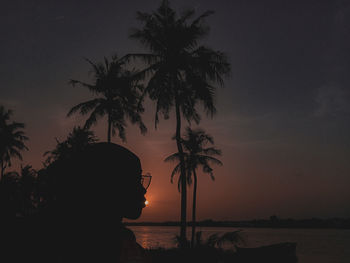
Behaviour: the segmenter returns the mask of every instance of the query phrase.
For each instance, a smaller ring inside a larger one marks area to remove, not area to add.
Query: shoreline
[[[350,219],[342,219],[337,218],[333,219],[311,219],[299,220],[289,219],[267,220],[236,221],[221,221],[205,220],[197,222],[196,225],[198,227],[231,227],[254,228],[284,228],[291,229],[295,228],[302,229],[300,228],[311,229],[350,229]],[[180,226],[180,222],[175,221],[157,222],[137,222],[127,221],[123,223],[127,226]],[[192,222],[188,222],[186,226],[190,227],[192,226]]]

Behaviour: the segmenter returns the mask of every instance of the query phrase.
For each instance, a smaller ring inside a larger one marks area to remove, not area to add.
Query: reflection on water
[[[299,263],[350,263],[350,230],[334,229],[279,229],[257,228],[243,228],[244,237],[246,238],[247,246],[253,247],[283,242],[297,242],[297,255],[299,259]],[[179,227],[151,226],[133,226],[128,228],[133,230],[140,245],[146,248],[153,248],[162,247],[167,248],[176,247],[175,236],[179,234]],[[238,228],[214,228],[202,227],[197,230],[202,231],[204,239],[210,235],[216,233],[221,233],[234,231]],[[190,237],[191,228],[188,228],[188,237]]]
[[[154,247],[154,239],[153,241],[151,233],[147,232],[140,232],[137,234],[137,238],[138,242],[142,247],[147,248],[155,247],[159,247],[161,246],[159,242]],[[145,230],[144,228],[143,230]]]
[[[167,248],[176,247],[175,236],[178,235],[178,228],[176,227],[162,227],[156,226],[158,227],[146,226],[133,226],[128,228],[132,229],[136,236],[137,240],[137,242],[145,248],[156,248],[160,247]],[[190,234],[190,232],[187,233]]]

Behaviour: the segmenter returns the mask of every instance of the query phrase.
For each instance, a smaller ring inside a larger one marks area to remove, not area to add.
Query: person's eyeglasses
[[[150,185],[152,176],[151,177],[150,173],[145,174],[147,175],[142,175],[141,179],[141,183],[142,185],[145,189],[146,191],[149,186]]]

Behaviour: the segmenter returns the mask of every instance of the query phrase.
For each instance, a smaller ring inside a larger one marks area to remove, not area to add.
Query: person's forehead
[[[142,171],[140,159],[133,153],[127,149],[121,146],[113,144],[102,143],[93,146],[88,150],[84,153],[78,157],[79,163],[74,162],[79,169],[80,173],[85,174],[84,177],[89,177],[88,174],[97,179],[96,177],[101,180],[106,181],[113,180],[111,181],[117,180],[121,182],[124,181],[132,181],[140,179]]]
[[[129,176],[130,177],[137,177],[141,176],[142,172],[141,166],[136,164],[130,167],[124,167],[121,172],[124,174]]]

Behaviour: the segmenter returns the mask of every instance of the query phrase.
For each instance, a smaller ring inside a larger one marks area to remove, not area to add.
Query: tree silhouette
[[[213,147],[204,148],[208,144],[214,144],[214,138],[208,134],[206,134],[204,130],[200,129],[193,130],[188,126],[183,137],[182,142],[185,150],[184,155],[186,173],[186,177],[185,179],[189,185],[192,184],[192,176],[194,181],[193,195],[192,218],[192,235],[191,244],[194,248],[195,237],[196,217],[196,206],[197,184],[197,175],[196,171],[198,167],[202,167],[203,172],[209,174],[212,180],[214,180],[213,170],[210,165],[211,163],[213,164],[222,165],[222,162],[214,157],[213,156],[217,155],[221,155],[221,151]],[[174,153],[165,159],[166,162],[173,161],[178,161],[178,163],[173,170],[171,176],[171,180],[173,183],[173,179],[176,174],[180,173],[179,182],[182,181],[181,175],[182,177],[180,166],[181,166],[179,153]],[[179,190],[180,188],[180,184],[178,184]]]
[[[125,130],[126,124],[126,119],[129,119],[133,124],[137,123],[143,135],[147,130],[142,120],[140,115],[144,110],[142,106],[139,102],[140,98],[140,92],[142,88],[135,77],[135,72],[125,69],[125,61],[119,60],[117,56],[113,56],[111,61],[104,57],[104,63],[95,63],[87,59],[86,60],[92,67],[94,78],[94,83],[90,84],[77,80],[71,80],[70,82],[73,86],[80,85],[89,89],[97,97],[91,100],[79,104],[75,106],[68,112],[68,117],[77,112],[83,115],[85,115],[91,112],[85,123],[85,128],[89,128],[101,118],[107,115],[108,124],[107,135],[107,141],[111,143],[111,136],[114,136],[117,130],[120,138],[124,141],[126,140]]]
[[[97,142],[97,138],[92,131],[86,128],[82,128],[78,126],[79,127],[74,127],[67,137],[67,139],[61,142],[56,139],[57,144],[53,150],[45,152],[44,154],[47,158],[44,163],[45,167],[46,166],[60,158],[67,158],[76,152],[82,151],[86,147],[91,144]]]
[[[35,200],[38,212],[43,211],[50,209],[55,201],[56,195],[56,178],[52,175],[52,171],[55,167],[59,166],[60,162],[64,162],[68,160],[73,156],[82,152],[90,145],[95,143],[98,141],[96,137],[92,131],[86,128],[82,128],[77,126],[69,133],[66,139],[62,141],[56,140],[56,144],[55,148],[51,150],[44,153],[44,156],[46,156],[46,160],[44,162],[44,168],[37,172],[36,181],[36,193]],[[69,184],[69,181],[66,182]]]
[[[139,59],[147,65],[145,69],[139,72],[139,76],[149,80],[144,92],[148,94],[151,100],[156,101],[155,127],[159,121],[159,113],[168,120],[170,111],[175,107],[176,123],[176,142],[179,155],[181,174],[185,174],[184,157],[181,141],[181,120],[183,116],[189,122],[194,120],[197,124],[200,120],[200,116],[196,109],[197,104],[202,104],[206,113],[212,116],[215,112],[214,97],[216,84],[223,85],[223,76],[229,73],[230,66],[224,54],[199,44],[200,40],[209,34],[209,27],[204,24],[204,20],[214,12],[208,11],[196,17],[194,9],[190,9],[179,15],[170,7],[169,2],[164,0],[156,11],[149,13],[137,12],[137,18],[142,24],[142,29],[134,29],[130,37],[140,42],[148,49],[149,53],[137,54],[129,54],[126,59]],[[186,235],[186,177],[181,175],[181,228],[180,237],[185,245]]]
[[[10,110],[7,110],[0,104],[0,167],[1,171],[0,176],[1,181],[5,173],[6,168],[11,166],[11,158],[17,158],[22,160],[22,156],[20,152],[24,150],[28,150],[24,143],[29,138],[24,135],[24,132],[21,130],[25,128],[25,126],[23,123],[15,122],[14,121],[10,122],[11,117],[14,111]]]
[[[19,175],[18,176],[18,192],[20,196],[19,198],[20,200],[20,204],[19,210],[23,217],[34,213],[36,206],[35,208],[36,186],[36,182],[37,174],[35,170],[33,169],[31,165],[26,165],[25,167],[21,166],[21,170]]]
[[[20,202],[18,190],[18,182],[19,176],[17,172],[11,171],[12,172],[8,172],[4,173],[0,182],[0,215],[1,213],[0,221],[15,218],[17,213],[19,210]]]

